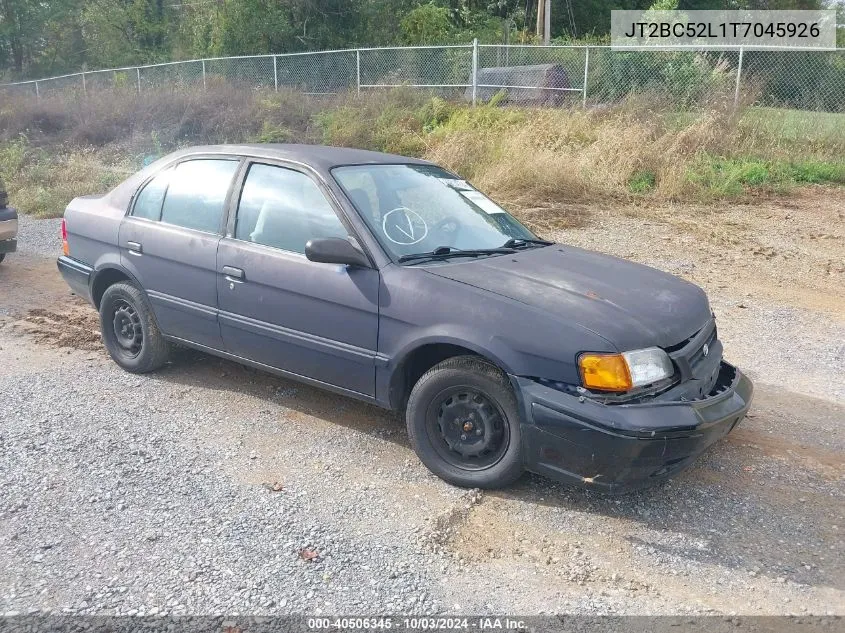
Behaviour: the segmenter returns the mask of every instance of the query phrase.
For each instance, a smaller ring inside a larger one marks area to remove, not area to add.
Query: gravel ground
[[[40,220],[26,215],[19,215],[18,248],[20,252],[45,257],[56,257],[61,254],[61,218]]]
[[[179,352],[165,370],[143,377],[123,373],[87,337],[97,327],[94,311],[68,295],[52,263],[57,222],[22,220],[20,253],[0,266],[4,311],[0,313],[0,554],[5,572],[0,578],[0,612],[141,613],[372,613],[845,614],[845,463],[845,394],[840,390],[845,361],[831,341],[845,341],[845,316],[784,302],[734,284],[710,288],[728,355],[753,375],[757,388],[752,416],[687,472],[658,488],[623,497],[608,497],[527,476],[508,490],[482,493],[454,488],[429,474],[410,450],[400,418],[378,409],[190,351]],[[77,328],[82,346],[53,336],[63,325]],[[603,226],[594,236],[621,244],[630,227],[617,234]],[[694,251],[687,256],[698,272],[705,267]],[[786,369],[790,361],[802,369],[801,381]]]

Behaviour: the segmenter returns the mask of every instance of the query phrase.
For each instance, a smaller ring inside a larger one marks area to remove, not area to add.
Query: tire
[[[169,345],[159,330],[147,298],[139,288],[128,282],[119,282],[108,287],[102,297],[100,307],[100,320],[102,337],[107,350],[114,361],[123,369],[132,373],[148,373],[161,367],[167,362],[169,355]]]
[[[461,356],[444,360],[424,374],[412,389],[406,411],[406,423],[412,446],[421,460],[430,471],[451,484],[472,488],[502,488],[516,481],[523,472],[522,446],[518,405],[507,377],[496,367],[480,358],[471,356]]]
[[[0,253],[0,263],[2,263],[6,256],[6,253]]]

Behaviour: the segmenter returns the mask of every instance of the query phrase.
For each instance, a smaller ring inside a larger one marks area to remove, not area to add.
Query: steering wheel
[[[446,216],[440,220],[431,228],[430,233],[438,235],[438,244],[453,246],[457,240],[458,235],[462,227],[462,224],[459,219],[453,216]]]

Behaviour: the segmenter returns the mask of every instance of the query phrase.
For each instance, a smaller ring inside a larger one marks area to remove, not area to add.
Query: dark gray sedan
[[[99,309],[103,340],[114,361],[130,372],[149,372],[165,364],[172,341],[405,413],[410,439],[421,460],[438,476],[460,486],[500,488],[527,470],[609,491],[647,485],[679,471],[740,422],[751,403],[752,383],[723,358],[714,318],[704,292],[692,283],[638,264],[540,239],[467,181],[426,161],[365,151],[316,146],[250,145],[198,147],[173,153],[137,173],[108,194],[74,199],[65,212],[60,270],[71,287]]]

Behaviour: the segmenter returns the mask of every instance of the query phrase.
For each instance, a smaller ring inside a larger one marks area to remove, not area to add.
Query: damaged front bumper
[[[561,481],[578,484],[611,492],[619,492],[650,486],[686,468],[706,449],[733,429],[744,417],[750,406],[753,389],[751,381],[732,365],[720,360],[716,381],[708,393],[691,398],[682,385],[647,403],[627,404],[604,404],[593,399],[567,394],[528,378],[512,377],[523,411],[522,430],[525,466],[529,470]]]

